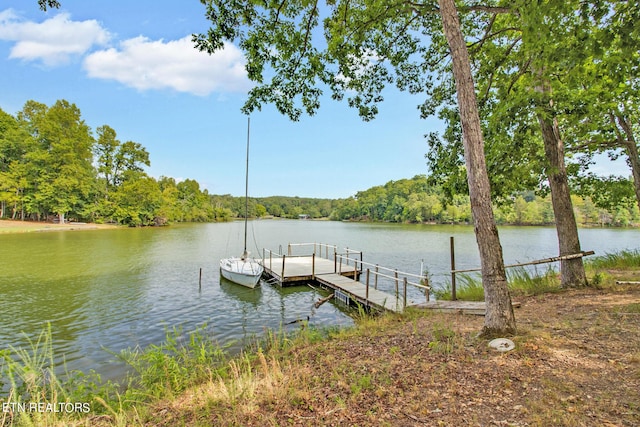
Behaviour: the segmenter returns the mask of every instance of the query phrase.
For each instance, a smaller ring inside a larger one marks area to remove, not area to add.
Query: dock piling
[[[370,269],[367,269],[366,272],[366,291],[365,298],[368,304],[369,296],[369,285],[370,273]]]
[[[457,301],[456,292],[456,287],[455,258],[454,241],[454,237],[450,235],[450,247],[451,273],[451,287],[452,301]]]

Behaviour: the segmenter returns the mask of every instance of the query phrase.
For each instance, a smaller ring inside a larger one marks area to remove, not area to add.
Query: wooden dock
[[[404,309],[404,302],[402,298],[380,291],[357,280],[362,272],[354,265],[343,265],[340,271],[336,273],[336,262],[313,256],[286,256],[283,264],[280,259],[276,264],[265,261],[264,272],[267,282],[273,283],[283,286],[290,286],[305,283],[314,283],[333,290],[336,294],[336,299],[343,301],[347,304],[351,301],[376,308],[401,313]]]
[[[333,252],[329,254],[326,245],[312,244],[314,248],[312,255],[291,255],[291,244],[286,254],[277,253],[263,249],[263,256],[264,276],[267,282],[283,286],[290,286],[305,283],[313,283],[334,290],[335,298],[347,304],[354,302],[361,304],[366,307],[384,311],[403,312],[406,307],[414,303],[406,300],[406,289],[409,284],[421,285],[409,281],[406,276],[422,277],[362,262],[362,252],[350,250],[345,254],[338,254],[335,247],[331,246]],[[378,277],[384,277],[395,282],[395,295],[378,289]],[[367,273],[365,283],[360,282],[361,276]],[[384,273],[383,271],[393,272],[393,276]],[[326,257],[321,257],[324,249]],[[370,276],[376,278],[369,281]]]

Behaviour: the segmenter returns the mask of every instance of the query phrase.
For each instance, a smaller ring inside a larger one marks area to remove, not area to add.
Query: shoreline
[[[64,231],[99,230],[100,229],[114,229],[121,228],[117,225],[89,223],[78,223],[58,224],[46,222],[27,221],[2,219],[0,222],[0,234],[11,234],[37,232]]]

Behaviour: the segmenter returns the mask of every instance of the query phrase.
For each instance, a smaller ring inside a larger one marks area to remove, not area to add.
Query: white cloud
[[[251,87],[244,68],[245,61],[241,51],[232,44],[225,44],[225,48],[211,56],[195,49],[190,35],[175,41],[151,40],[143,36],[121,41],[117,47],[107,47],[112,36],[97,20],[73,21],[68,13],[61,13],[40,23],[24,20],[10,9],[0,11],[0,40],[16,42],[10,51],[10,58],[28,61],[39,61],[48,66],[55,66],[67,63],[73,56],[84,57],[83,66],[89,77],[115,81],[138,90],[163,90],[167,89],[204,96],[214,92],[222,94],[235,92],[244,93]],[[95,50],[95,46],[102,46],[101,50]]]
[[[240,50],[232,44],[225,44],[225,48],[211,56],[195,49],[190,35],[175,41],[153,40],[140,36],[121,42],[119,48],[111,48],[95,52],[85,58],[84,67],[90,77],[117,81],[123,84],[140,90],[161,89],[170,89],[180,92],[186,92],[203,96],[215,92],[246,92],[250,85],[244,66],[244,58]]]
[[[83,55],[95,45],[106,45],[110,38],[110,34],[96,20],[72,21],[68,13],[61,13],[40,23],[25,21],[21,20],[11,9],[0,12],[0,39],[15,42],[10,52],[10,58],[28,61],[40,61],[49,67],[66,63],[73,55]]]

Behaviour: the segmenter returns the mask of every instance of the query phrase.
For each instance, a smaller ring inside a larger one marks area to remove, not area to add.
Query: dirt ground
[[[279,375],[247,398],[241,397],[230,403],[210,398],[195,398],[197,392],[187,393],[183,398],[153,408],[154,415],[144,425],[336,426],[640,426],[640,285],[620,285],[608,290],[584,289],[517,299],[522,304],[516,311],[519,332],[512,351],[501,353],[489,348],[486,341],[476,338],[484,318],[457,314],[422,314],[403,318],[390,316],[353,335],[296,347],[279,362]]]

